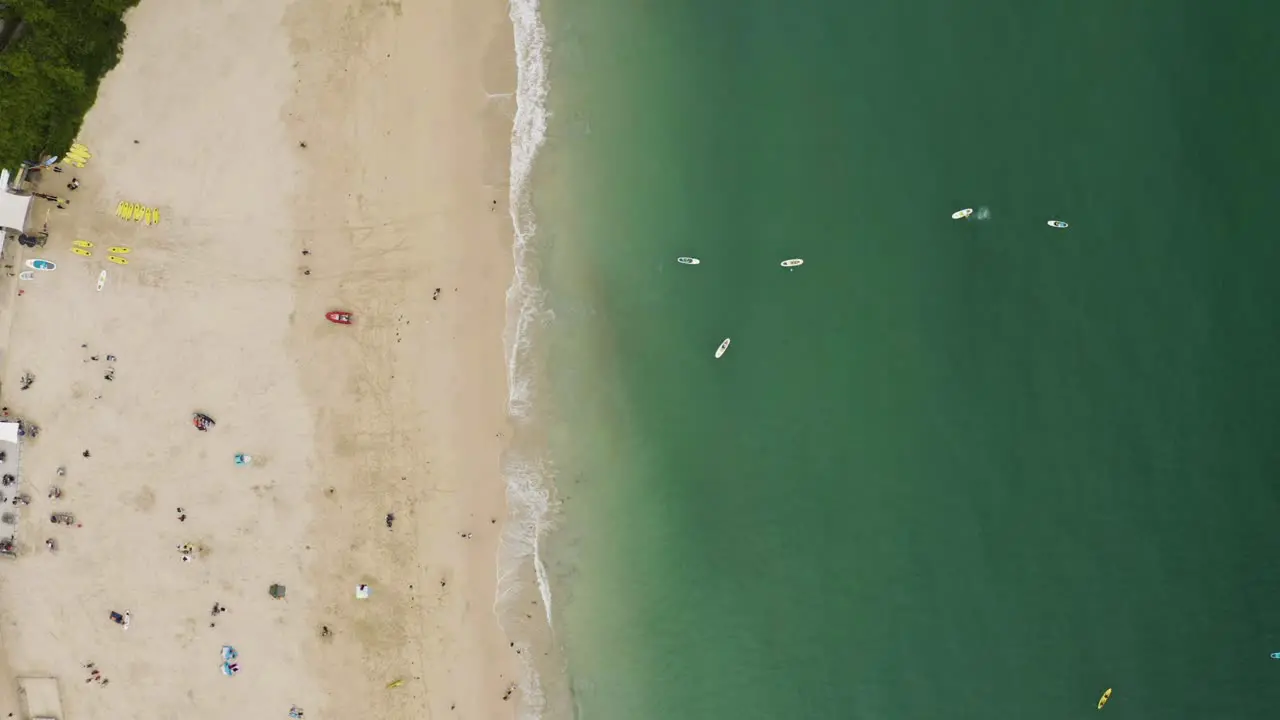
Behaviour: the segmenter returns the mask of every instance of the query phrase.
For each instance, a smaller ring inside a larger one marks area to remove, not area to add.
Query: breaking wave
[[[548,89],[546,31],[541,21],[539,0],[509,0],[509,13],[513,25],[517,66],[516,111],[512,129],[509,186],[509,204],[514,231],[513,247],[514,275],[506,296],[507,316],[504,340],[508,392],[508,412],[516,431],[531,420],[537,364],[532,349],[535,334],[552,316],[543,303],[545,294],[538,285],[533,242],[537,228],[530,187],[535,160],[546,139],[548,117],[547,102]],[[503,464],[508,510],[498,557],[497,590],[494,609],[507,634],[518,647],[527,648],[532,637],[548,636],[552,620],[552,598],[540,547],[551,525],[553,509],[550,463],[513,442],[506,452]],[[542,717],[546,702],[541,679],[532,661],[536,653],[520,652],[525,666],[520,685],[522,701],[518,717],[533,720]],[[540,633],[523,628],[514,606],[527,604],[523,598],[535,589],[545,610],[546,626]]]

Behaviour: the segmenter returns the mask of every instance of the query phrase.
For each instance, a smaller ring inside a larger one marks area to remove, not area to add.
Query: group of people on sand
[[[83,667],[90,672],[85,681],[86,684],[92,682],[97,682],[100,686],[105,687],[109,684],[109,680],[96,668],[96,664],[93,662],[88,662]]]
[[[47,158],[43,162],[35,164],[27,163],[27,177],[34,182],[38,181],[41,171],[48,169],[56,173],[63,173],[63,168],[53,162],[53,158]],[[31,192],[32,196],[41,198],[56,203],[57,209],[65,209],[71,201],[66,198],[42,192]],[[75,191],[82,184],[77,177],[72,177],[66,186],[69,192]]]

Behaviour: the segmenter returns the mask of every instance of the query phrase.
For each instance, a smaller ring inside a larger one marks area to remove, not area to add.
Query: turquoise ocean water
[[[1280,157],[1273,72],[1280,60],[1271,32],[1280,4],[1140,0],[1072,3],[820,0],[546,0],[551,121],[534,176],[538,278],[554,318],[540,338],[549,381],[535,406],[550,432],[560,527],[542,547],[573,705],[548,712],[587,718],[1092,718],[1102,690],[1115,688],[1107,715],[1140,718],[1274,718],[1280,705],[1280,545],[1280,343],[1276,328],[1280,247],[1272,223]],[[951,221],[952,210],[986,208],[987,220]],[[790,256],[807,262],[791,273],[777,264]],[[725,336],[734,344],[720,361],[712,353]],[[683,254],[702,258],[697,268],[674,263]]]

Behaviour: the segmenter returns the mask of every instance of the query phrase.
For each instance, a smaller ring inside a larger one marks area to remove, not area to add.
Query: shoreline
[[[537,159],[546,142],[550,112],[548,106],[549,87],[547,33],[542,21],[540,0],[509,0],[508,11],[514,38],[516,76],[516,110],[511,126],[508,208],[513,231],[511,280],[507,289],[504,346],[508,395],[506,407],[512,430],[502,458],[507,508],[497,565],[497,595],[493,606],[523,663],[521,719],[573,717],[575,713],[563,649],[554,627],[554,603],[542,548],[555,527],[558,510],[549,442],[541,423],[548,408],[540,393],[549,386],[544,364],[546,324],[551,318],[538,277],[537,220],[532,186]]]
[[[507,522],[504,465],[510,428],[503,335],[512,270],[512,214],[508,216],[515,51],[510,20],[499,3],[432,2],[428,8],[379,7],[353,23],[343,2],[314,7],[238,2],[197,16],[147,0],[126,17],[130,32],[121,64],[108,76],[81,137],[95,151],[70,210],[54,214],[48,247],[17,256],[55,258],[60,270],[24,287],[4,365],[5,388],[26,368],[40,378],[33,390],[5,400],[46,428],[24,451],[24,473],[46,485],[54,466],[68,465],[65,497],[85,526],[61,537],[56,555],[28,547],[0,591],[0,628],[17,672],[59,676],[65,712],[81,718],[192,713],[271,714],[294,703],[317,717],[511,717],[524,712],[530,680],[497,615],[500,541]],[[135,247],[127,268],[113,268],[102,296],[90,287],[100,267],[66,253],[73,236]],[[165,224],[154,230],[119,222],[108,210],[121,198],[160,206]],[[221,643],[237,645],[245,672],[225,679],[212,659]],[[235,58],[207,39],[221,27],[250,27]],[[110,688],[80,682],[78,665],[110,659]],[[181,421],[192,405],[215,416],[219,425],[205,437]],[[108,609],[133,609],[133,628],[124,636],[102,618]],[[119,355],[114,382],[104,383],[89,352]],[[356,313],[355,326],[330,326],[320,315],[336,306]],[[174,542],[196,546],[194,563],[179,562]],[[289,588],[286,600],[271,600],[265,589],[277,581]],[[256,457],[250,468],[229,467],[235,451]],[[82,309],[69,323],[53,320],[67,305]],[[47,587],[39,607],[20,588]],[[24,517],[24,536],[50,532]],[[368,601],[352,595],[358,582],[373,586]],[[229,614],[209,617],[209,603],[227,605]]]

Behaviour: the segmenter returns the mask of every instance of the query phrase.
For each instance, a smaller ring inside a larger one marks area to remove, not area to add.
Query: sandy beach
[[[512,259],[507,187],[515,69],[511,23],[500,0],[169,3],[145,0],[129,14],[123,60],[107,79],[78,139],[94,153],[86,167],[43,177],[39,189],[71,198],[66,211],[40,201],[31,224],[49,217],[50,239],[43,250],[10,247],[10,263],[43,256],[59,265],[28,282],[4,277],[3,404],[42,428],[21,450],[21,491],[32,497],[17,526],[20,558],[0,565],[0,629],[8,666],[16,677],[56,678],[65,718],[286,718],[294,705],[309,718],[503,718],[517,715],[520,664],[494,613],[495,557],[506,511],[500,462],[507,430],[503,326]],[[159,209],[160,225],[125,222],[113,214],[121,200]],[[222,673],[224,644],[238,651],[236,676]],[[351,327],[325,322],[326,310],[353,311]],[[107,262],[108,247],[130,247],[127,266]],[[218,421],[207,434],[192,427],[194,410]],[[50,524],[50,512],[74,513],[74,526]],[[71,254],[76,239],[93,243],[92,258]],[[131,614],[127,630],[109,620],[111,611]],[[25,371],[37,378],[30,390],[17,390]],[[288,589],[282,600],[267,592],[277,582]],[[238,452],[254,458],[245,468],[232,462]]]

